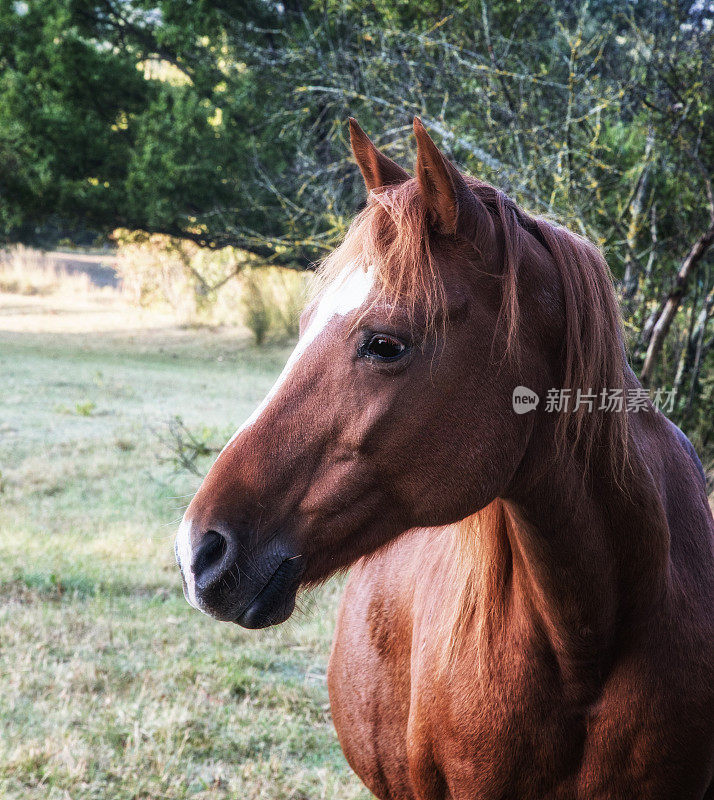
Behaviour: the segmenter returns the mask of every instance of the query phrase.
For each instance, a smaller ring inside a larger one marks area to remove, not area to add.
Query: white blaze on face
[[[269,404],[283,383],[287,382],[298,361],[310,345],[335,316],[344,316],[359,308],[366,302],[373,285],[373,269],[366,270],[349,268],[325,290],[315,311],[308,327],[301,337],[272,388],[264,399],[251,415],[238,429],[224,448],[228,448],[242,431],[254,424]]]
[[[241,432],[256,422],[283,384],[287,382],[300,358],[333,318],[346,315],[360,308],[367,300],[373,285],[374,274],[372,268],[366,271],[349,265],[344,272],[331,284],[325,290],[307,328],[299,340],[280,375],[266,397],[251,415],[238,429],[226,445],[222,452],[231,446]],[[184,577],[188,602],[197,609],[201,610],[196,598],[195,589],[195,581],[192,569],[191,522],[184,516],[178,532],[175,544],[175,551],[178,564]]]

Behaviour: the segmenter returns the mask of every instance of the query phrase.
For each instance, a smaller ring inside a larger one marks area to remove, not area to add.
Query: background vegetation
[[[0,230],[7,240],[50,241],[69,229],[76,239],[121,228],[169,235],[207,248],[234,247],[262,262],[305,267],[335,245],[362,199],[362,188],[348,154],[344,118],[354,114],[388,153],[408,164],[411,160],[410,118],[417,113],[447,152],[468,171],[501,186],[532,211],[554,217],[597,241],[607,253],[622,298],[633,365],[647,383],[677,388],[675,417],[703,450],[711,446],[714,426],[714,353],[710,323],[714,308],[711,248],[714,238],[713,4],[707,0],[587,0],[564,4],[530,0],[428,0],[416,4],[399,0],[220,0],[0,0]],[[235,270],[227,263],[217,282]]]

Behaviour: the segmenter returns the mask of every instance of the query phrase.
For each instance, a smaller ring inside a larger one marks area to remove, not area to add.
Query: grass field
[[[172,551],[176,522],[199,480],[159,461],[157,433],[172,415],[180,415],[191,429],[202,428],[220,445],[265,394],[286,356],[287,348],[254,349],[237,331],[182,330],[163,317],[125,307],[113,292],[79,297],[0,295],[0,798],[102,798],[369,798],[344,761],[330,719],[324,674],[340,587],[335,581],[302,602],[306,610],[280,628],[255,633],[209,620],[184,603]]]

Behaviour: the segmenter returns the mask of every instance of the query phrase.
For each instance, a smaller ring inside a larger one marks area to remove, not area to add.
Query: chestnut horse
[[[518,800],[552,798],[697,800],[714,797],[714,527],[698,459],[687,439],[648,401],[626,361],[617,305],[606,264],[593,244],[545,220],[529,216],[499,190],[458,172],[415,119],[416,179],[380,152],[351,120],[352,148],[369,190],[369,202],[322,270],[321,289],[301,319],[300,341],[272,392],[222,451],[187,510],[175,546],[189,603],[212,616],[253,629],[282,622],[292,614],[298,589],[354,564],[341,607],[328,674],[334,720],[347,760],[373,793],[383,800]],[[541,399],[535,410],[515,414],[512,399],[523,387]],[[544,400],[553,386],[571,401],[550,409]],[[603,406],[601,398],[638,397],[637,404]]]

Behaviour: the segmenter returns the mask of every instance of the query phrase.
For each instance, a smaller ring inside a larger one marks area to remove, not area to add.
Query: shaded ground
[[[69,274],[86,274],[94,286],[98,288],[119,288],[121,281],[115,270],[116,256],[109,254],[100,256],[77,253],[56,252],[47,252],[47,259],[57,268]]]

